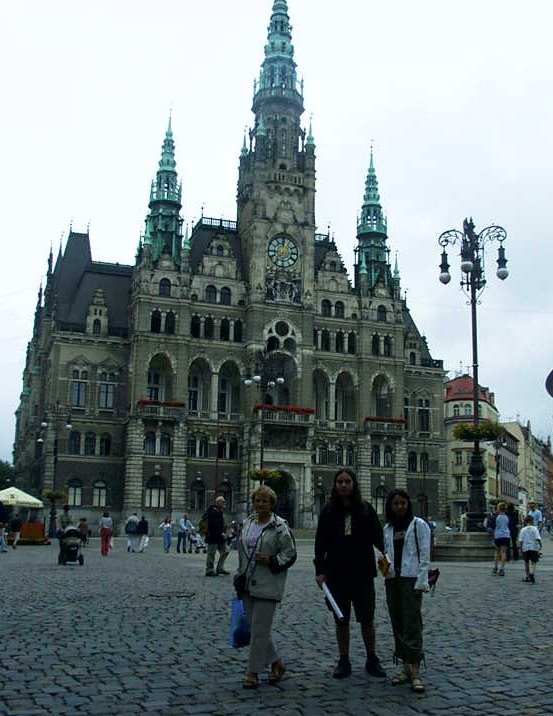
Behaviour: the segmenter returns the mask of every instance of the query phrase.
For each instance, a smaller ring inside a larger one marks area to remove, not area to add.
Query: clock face
[[[292,266],[297,262],[299,254],[297,247],[293,240],[286,236],[277,236],[270,241],[268,249],[268,256],[274,264],[280,268],[288,268]]]

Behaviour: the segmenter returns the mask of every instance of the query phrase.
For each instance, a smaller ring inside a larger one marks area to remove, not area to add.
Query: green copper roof
[[[310,121],[308,134],[306,142],[308,146],[314,146],[315,143],[314,140],[312,125],[312,118],[310,118]]]
[[[387,235],[387,222],[380,203],[380,198],[376,173],[374,165],[373,149],[371,145],[370,158],[370,163],[365,186],[365,192],[362,210],[361,217],[358,223],[358,234],[375,233]]]

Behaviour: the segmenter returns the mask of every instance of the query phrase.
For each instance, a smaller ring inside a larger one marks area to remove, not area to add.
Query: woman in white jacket
[[[385,508],[387,523],[384,528],[384,548],[389,564],[385,577],[387,604],[394,634],[396,658],[403,662],[403,671],[392,679],[392,684],[396,685],[410,683],[413,691],[417,693],[423,693],[425,688],[420,678],[419,666],[423,658],[423,630],[421,610],[423,592],[428,591],[428,571],[430,560],[430,528],[424,520],[413,516],[412,504],[407,492],[400,489],[393,489],[388,495]],[[381,558],[380,562],[381,570],[385,569],[385,559]]]

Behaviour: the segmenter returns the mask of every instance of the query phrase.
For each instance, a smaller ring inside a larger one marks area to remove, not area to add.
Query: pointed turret
[[[365,190],[361,214],[357,223],[357,236],[359,244],[359,275],[364,265],[368,278],[367,285],[361,288],[371,294],[377,285],[388,288],[392,285],[391,267],[389,263],[389,250],[387,246],[387,221],[382,208],[374,162],[374,152],[371,144],[369,168],[365,184]]]
[[[182,185],[178,181],[175,157],[175,147],[173,137],[171,115],[168,125],[162,147],[156,179],[151,183],[149,208],[150,212],[147,217],[143,242],[144,246],[151,246],[151,257],[154,262],[163,254],[172,256],[176,263],[180,263],[180,250],[182,239],[182,220],[180,216],[182,192]]]

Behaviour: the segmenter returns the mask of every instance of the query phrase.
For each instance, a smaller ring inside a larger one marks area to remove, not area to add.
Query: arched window
[[[156,449],[156,434],[152,431],[148,431],[145,436],[144,447],[144,451],[146,455],[155,455]]]
[[[225,318],[221,320],[220,327],[220,340],[225,341],[229,341],[230,335],[230,324],[229,320]]]
[[[165,320],[165,333],[172,335],[175,333],[175,322],[176,324],[175,314],[171,311],[166,314]]]
[[[199,458],[208,458],[209,454],[209,442],[207,436],[203,435],[200,439],[199,444]]]
[[[161,333],[161,314],[157,309],[152,313],[151,320],[151,333]]]
[[[205,487],[203,481],[197,478],[191,485],[189,493],[190,497],[189,504],[189,509],[200,512],[205,509]]]
[[[68,449],[69,454],[74,455],[79,455],[80,453],[81,437],[81,433],[78,431],[72,431],[69,436]]]
[[[355,333],[351,332],[348,335],[348,354],[353,355],[356,353],[356,337]]]
[[[205,292],[205,298],[206,302],[211,303],[216,303],[217,297],[217,292],[215,286],[211,285],[210,285],[206,287]]]
[[[460,413],[460,409],[458,404],[455,404],[453,408],[453,413],[454,417],[459,417]]]
[[[200,338],[201,332],[201,320],[199,316],[194,316],[191,318],[190,329],[191,337],[196,338]]]
[[[93,507],[105,507],[107,503],[107,486],[106,482],[102,481],[97,481],[93,483]]]
[[[330,261],[329,264],[329,270],[335,272],[336,270],[336,266],[337,266],[335,261]]]
[[[210,340],[214,339],[214,322],[211,317],[207,317],[204,321],[204,338]]]
[[[231,305],[231,291],[228,287],[224,287],[221,289],[220,296],[220,303],[224,305]]]
[[[323,330],[321,334],[321,350],[326,351],[330,351],[330,335],[329,331],[325,330]]]
[[[386,446],[384,450],[384,467],[393,467],[393,452],[392,447],[388,446]]]
[[[103,433],[100,438],[100,456],[109,456],[111,453],[111,435],[107,433]]]
[[[376,467],[380,467],[381,450],[379,445],[373,445],[371,449],[371,465]]]
[[[160,281],[159,288],[159,294],[160,296],[164,296],[166,297],[171,296],[171,283],[169,279],[165,278],[164,278]]]
[[[279,339],[274,336],[270,336],[268,340],[267,341],[267,351],[270,352],[274,351],[279,349],[280,345]]]
[[[424,400],[418,400],[418,423],[419,431],[424,432],[429,432],[430,428],[430,412],[429,408],[430,404],[428,399]]]
[[[355,462],[355,450],[353,446],[352,445],[348,445],[346,452],[346,465],[349,466],[353,466]]]
[[[392,353],[392,342],[390,337],[386,336],[384,339],[384,356],[387,357],[391,357]]]
[[[169,456],[171,453],[171,436],[167,433],[161,433],[160,442],[160,456]]]
[[[332,308],[331,302],[327,299],[324,299],[321,304],[321,313],[323,317],[329,317],[331,316]]]
[[[242,321],[238,320],[234,322],[234,342],[238,342],[236,343],[242,342],[243,338]]]
[[[324,465],[328,463],[328,450],[327,446],[324,444],[319,447],[319,452],[318,450],[319,455],[318,464],[320,464]]]
[[[339,353],[343,353],[344,351],[344,334],[340,331],[336,333],[336,352]]]
[[[95,455],[96,443],[96,436],[94,432],[88,432],[85,434],[84,455],[91,456]]]
[[[472,415],[472,407],[470,404],[466,404],[464,407],[464,412],[465,416],[469,416]]]
[[[429,468],[429,458],[428,453],[424,452],[420,454],[420,471],[424,473],[427,473]]]
[[[380,322],[386,322],[387,318],[387,311],[385,306],[381,305],[377,307],[377,321]]]
[[[100,379],[98,397],[98,408],[106,410],[114,408],[115,386],[116,376],[114,373],[107,374],[105,371],[100,374]]]
[[[335,307],[334,314],[336,318],[344,318],[344,306],[343,302],[339,301],[335,303]]]
[[[196,456],[196,438],[194,437],[189,437],[187,441],[187,457],[191,457],[195,458]]]
[[[82,506],[82,481],[75,479],[70,479],[67,484],[67,501],[68,505],[73,506]]]
[[[229,460],[237,460],[238,458],[238,440],[234,437],[230,439],[229,444],[229,454],[228,456]]]
[[[78,408],[84,408],[86,404],[86,394],[88,375],[87,371],[75,369],[72,371],[71,394],[71,406]]]
[[[101,322],[98,318],[93,321],[93,328],[92,332],[94,336],[100,336],[101,332]]]
[[[415,366],[416,364],[416,353],[414,352],[410,352],[409,355],[409,363],[411,366]]]
[[[417,456],[416,452],[410,451],[408,457],[408,472],[417,472]]]
[[[344,450],[342,445],[337,445],[336,448],[336,463],[338,466],[342,466],[344,461]]]
[[[152,477],[147,481],[145,492],[145,508],[161,509],[165,507],[165,494],[166,492],[164,479],[157,477]]]
[[[225,437],[219,437],[217,441],[217,460],[226,460],[226,452],[227,442]]]
[[[389,492],[385,485],[381,484],[376,489],[374,493],[375,503],[375,510],[379,516],[385,516],[385,506],[387,498]]]
[[[380,338],[378,334],[374,334],[372,338],[372,355],[376,356],[380,355]]]

